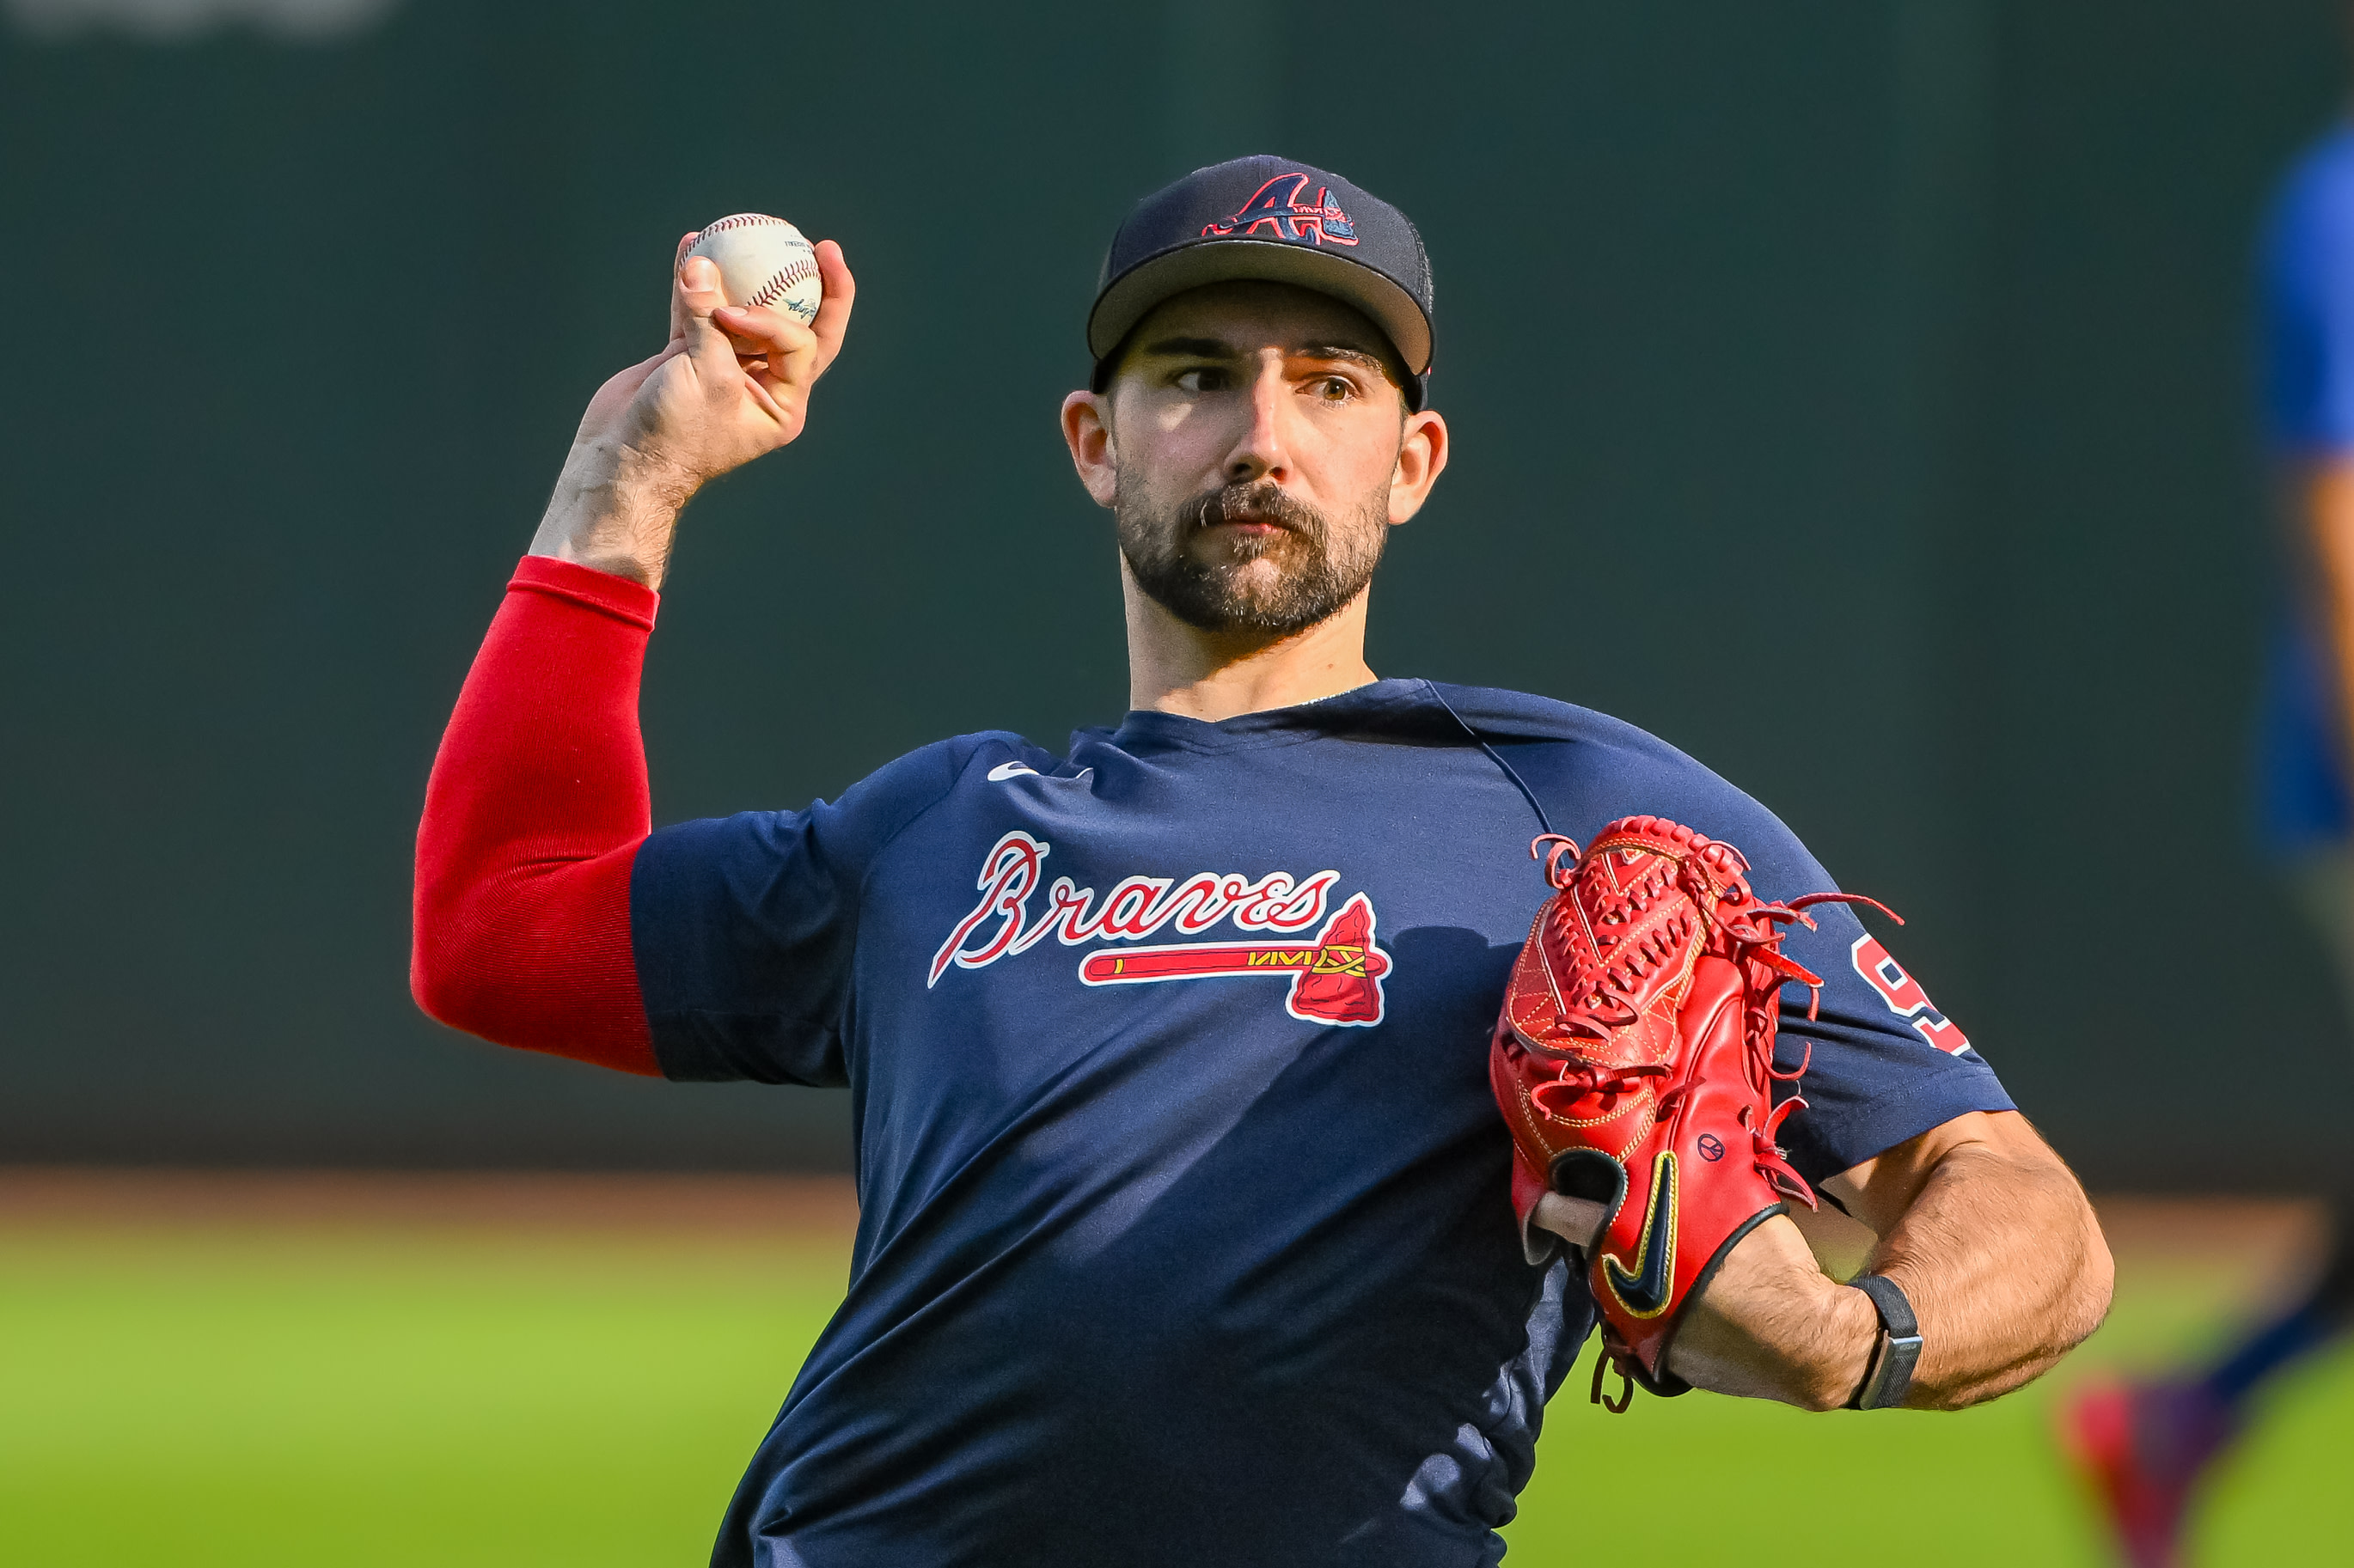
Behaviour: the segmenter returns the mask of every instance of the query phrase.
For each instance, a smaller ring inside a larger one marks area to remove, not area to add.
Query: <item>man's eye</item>
[[[1345,378],[1339,376],[1320,377],[1313,387],[1316,396],[1326,402],[1342,402],[1355,396],[1356,387]]]
[[[1208,393],[1222,389],[1225,384],[1225,373],[1217,367],[1198,367],[1182,372],[1175,377],[1173,385],[1180,390],[1192,394]]]

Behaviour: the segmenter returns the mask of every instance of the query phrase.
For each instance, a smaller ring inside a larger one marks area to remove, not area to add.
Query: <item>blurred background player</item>
[[[2349,1021],[2354,1019],[2354,810],[2348,787],[2354,765],[2354,119],[2346,120],[2308,150],[2284,181],[2264,236],[2260,275],[2263,418],[2284,520],[2283,581],[2263,687],[2258,815],[2264,843],[2330,959]],[[2342,1336],[2354,1318],[2354,1201],[2344,1152],[2330,1181],[2330,1243],[2310,1287],[2285,1311],[2255,1321],[2214,1362],[2136,1383],[2088,1389],[2062,1413],[2067,1440],[2101,1494],[2125,1559],[2137,1568],[2168,1568],[2185,1563],[2184,1524],[2204,1478],[2246,1425],[2253,1394]]]

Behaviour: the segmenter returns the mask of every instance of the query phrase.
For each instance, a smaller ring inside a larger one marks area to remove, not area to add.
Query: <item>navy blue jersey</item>
[[[829,806],[690,823],[656,832],[635,863],[631,921],[655,1049],[670,1075],[851,1086],[862,1213],[847,1299],[812,1351],[733,1502],[714,1561],[721,1565],[1439,1563],[1491,1563],[1532,1463],[1542,1407],[1592,1327],[1582,1285],[1523,1260],[1508,1197],[1509,1143],[1486,1080],[1486,1046],[1510,964],[1547,891],[1526,846],[1545,827],[1583,839],[1624,813],[1665,814],[1741,848],[1767,898],[1829,888],[1829,879],[1772,814],[1670,747],[1604,715],[1520,694],[1388,679],[1320,703],[1211,724],[1154,712],[1076,736],[1066,758],[1000,733],[949,740],[900,758]],[[1813,1042],[1807,1098],[1785,1136],[1801,1171],[1824,1178],[1961,1113],[2010,1106],[1991,1071],[1846,908],[1829,907],[1786,949],[1828,980],[1818,1023],[1791,998],[1784,1060]]]

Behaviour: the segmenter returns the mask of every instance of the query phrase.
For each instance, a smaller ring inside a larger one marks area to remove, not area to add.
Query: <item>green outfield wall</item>
[[[408,860],[437,731],[591,389],[658,344],[672,240],[710,216],[761,207],[843,241],[862,283],[855,334],[800,446],[719,485],[689,513],[645,692],[659,819],[803,803],[941,734],[1003,726],[1044,740],[1117,715],[1124,692],[1113,546],[1056,440],[1056,400],[1086,375],[1080,325],[1104,239],[1137,195],[1193,164],[1265,146],[1342,170],[1415,215],[1433,252],[1440,313],[1436,402],[1454,422],[1456,463],[1375,588],[1374,668],[1535,690],[1616,712],[1694,753],[1782,812],[1842,879],[1914,916],[1893,944],[2092,1180],[2109,1185],[2305,1184],[2340,1155],[2354,1060],[2321,960],[2253,849],[2245,805],[2250,701],[2270,590],[2265,489],[2248,414],[2247,276],[2255,222],[2280,166],[2337,111],[2349,73],[2337,5],[2241,0],[1431,7],[1225,0],[1189,6],[355,4],[306,34],[269,7],[162,35],[137,5],[0,4],[0,532],[8,582],[0,963],[0,1160],[826,1166],[848,1158],[845,1100],[823,1092],[652,1086],[482,1047],[423,1021],[406,997]]]

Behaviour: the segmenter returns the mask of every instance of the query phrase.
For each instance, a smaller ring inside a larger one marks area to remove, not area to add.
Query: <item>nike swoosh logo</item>
[[[1001,782],[1025,776],[1047,778],[1027,763],[1016,760],[1001,763],[991,769],[985,776],[988,781]],[[1067,776],[1055,776],[1057,782],[1078,782],[1089,777],[1094,769],[1090,768]]]
[[[1637,1318],[1655,1318],[1667,1308],[1672,1290],[1677,1216],[1677,1161],[1673,1150],[1662,1150],[1654,1160],[1651,1187],[1638,1245],[1640,1269],[1631,1273],[1615,1256],[1606,1253],[1602,1258],[1604,1277],[1613,1295]]]

